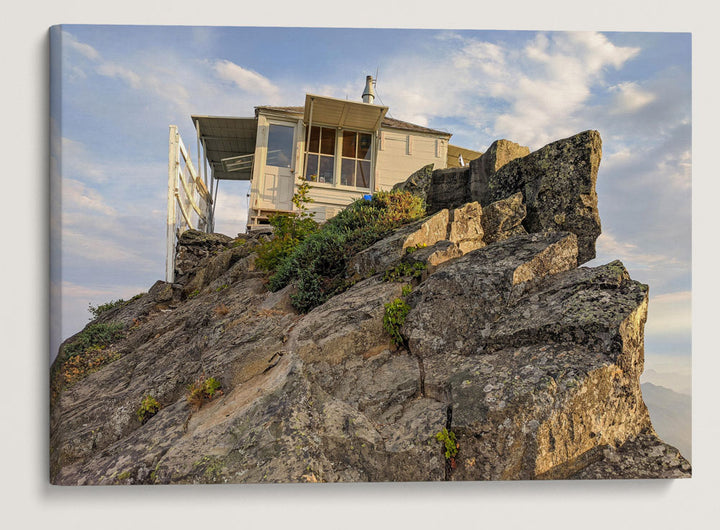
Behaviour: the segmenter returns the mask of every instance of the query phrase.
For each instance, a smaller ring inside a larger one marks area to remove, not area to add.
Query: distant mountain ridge
[[[644,401],[649,411],[653,426],[658,435],[667,443],[676,447],[689,461],[692,457],[691,428],[691,420],[692,408],[691,397],[652,383],[642,383],[641,388]]]

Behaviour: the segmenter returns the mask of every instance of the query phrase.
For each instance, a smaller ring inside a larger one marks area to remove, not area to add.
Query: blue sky
[[[54,329],[53,353],[60,339],[80,330],[89,319],[87,307],[147,290],[164,272],[168,124],[177,124],[186,143],[196,157],[191,114],[251,116],[255,105],[302,105],[306,92],[360,100],[365,75],[378,73],[377,93],[393,117],[453,132],[453,144],[483,151],[496,139],[506,138],[534,149],[587,129],[598,129],[603,139],[603,156],[597,186],[603,233],[597,243],[598,256],[590,266],[621,258],[634,279],[650,284],[651,299],[646,335],[647,368],[678,374],[677,389],[689,387],[691,336],[691,39],[688,33],[629,33],[356,29],[88,26],[65,26],[51,41],[61,52],[61,62],[52,69],[53,92],[51,170],[61,184],[61,218],[53,228],[62,256],[61,274],[53,276],[52,293],[62,295],[62,324]],[[244,230],[247,184],[221,182],[216,229],[231,236]]]

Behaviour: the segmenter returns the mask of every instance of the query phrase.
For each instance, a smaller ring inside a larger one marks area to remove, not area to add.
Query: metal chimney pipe
[[[362,96],[363,103],[373,104],[375,96],[373,85],[373,79],[371,75],[367,75],[366,78],[366,84]]]

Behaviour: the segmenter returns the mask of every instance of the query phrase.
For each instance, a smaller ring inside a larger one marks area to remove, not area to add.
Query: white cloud
[[[635,244],[627,241],[623,241],[606,230],[598,238],[596,242],[596,248],[598,256],[611,256],[615,259],[620,259],[628,269],[652,270],[680,264],[678,259],[672,256],[647,252],[642,248]]]
[[[80,231],[81,227],[74,229],[63,227],[62,236],[62,245],[63,253],[94,262],[103,263],[117,263],[131,264],[136,268],[147,266],[155,267],[155,263],[140,255],[135,249],[125,248],[113,240],[100,237],[90,236],[86,233]]]
[[[81,182],[65,177],[62,181],[62,202],[64,214],[70,210],[77,209],[94,212],[107,216],[115,216],[116,210],[107,204],[101,194],[95,190],[88,187]]]
[[[640,52],[640,48],[615,46],[607,37],[600,33],[594,32],[570,32],[560,34],[559,46],[567,55],[574,55],[579,50],[585,66],[591,73],[597,73],[607,65],[611,65],[618,70],[625,62],[634,57]]]
[[[66,31],[62,31],[62,43],[88,59],[97,60],[100,56],[99,52],[92,46],[77,40],[73,35]]]
[[[215,227],[215,231],[233,237],[237,234],[241,233],[245,233],[246,229],[248,199],[243,191],[249,188],[247,183],[238,183],[231,181],[224,181],[218,190],[216,212]],[[231,186],[233,191],[227,191],[226,188]]]
[[[541,33],[520,48],[453,34],[443,34],[424,48],[389,59],[381,89],[386,104],[390,105],[394,117],[427,125],[439,119],[453,119],[477,127],[487,123],[492,139],[506,138],[536,149],[552,141],[588,128],[586,114],[594,90],[602,86],[605,71],[609,68],[619,68],[639,53],[639,48],[616,46],[602,33]]]
[[[622,146],[618,151],[611,153],[603,153],[602,164],[603,171],[607,172],[609,169],[626,164],[633,160],[638,154],[626,146]]]
[[[692,157],[691,152],[689,149],[677,154],[671,153],[667,155],[658,162],[658,170],[667,176],[667,180],[677,189],[690,190],[692,182]]]
[[[107,176],[103,167],[92,160],[84,144],[63,136],[60,140],[60,146],[54,148],[54,156],[59,157],[62,165],[62,176],[68,178],[73,178],[85,180],[89,180],[96,183],[101,183],[107,181]]]
[[[637,83],[633,82],[627,82],[609,87],[609,91],[615,94],[610,111],[613,114],[626,114],[635,112],[654,101],[656,98],[655,94],[649,92],[641,89]]]
[[[61,296],[65,297],[82,298],[88,298],[86,299],[109,296],[112,291],[107,288],[99,288],[76,284],[68,281],[62,281],[61,290]]]
[[[271,102],[276,100],[279,90],[270,80],[254,71],[246,69],[228,60],[216,60],[213,64],[213,69],[219,78],[231,82],[244,91],[261,95]]]
[[[691,313],[691,291],[682,291],[655,296],[650,298],[648,309],[648,318],[645,330],[657,337],[667,337],[668,335],[689,337],[691,334],[692,320]]]
[[[495,132],[500,137],[506,137],[537,149],[552,140],[569,135],[585,128],[582,119],[584,109],[590,99],[593,88],[601,83],[604,69],[610,66],[618,69],[631,57],[638,53],[639,49],[615,46],[601,33],[576,33],[540,34],[524,50],[524,58],[514,61],[509,65],[510,79],[504,86],[504,99],[510,103],[508,111],[498,116],[495,122]]]
[[[112,62],[103,62],[96,67],[98,73],[104,76],[122,79],[135,89],[141,88],[141,77],[131,69],[125,67]]]

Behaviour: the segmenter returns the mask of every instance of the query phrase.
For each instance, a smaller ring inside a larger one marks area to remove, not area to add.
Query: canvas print
[[[677,33],[63,25],[51,28],[51,222],[50,483],[58,485],[113,485],[690,478],[691,474],[691,252],[691,34]]]

